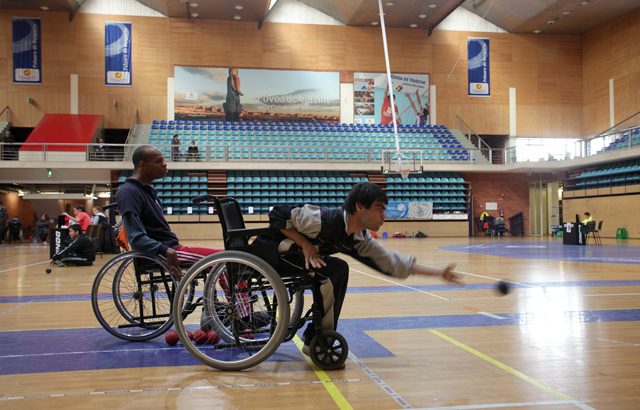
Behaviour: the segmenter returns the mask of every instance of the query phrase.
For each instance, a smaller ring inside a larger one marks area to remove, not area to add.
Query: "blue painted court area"
[[[439,249],[455,252],[461,252],[471,254],[480,254],[525,259],[563,260],[565,261],[588,262],[619,264],[640,264],[640,247],[635,246],[615,245],[594,246],[564,245],[559,241],[521,242],[508,242],[504,242],[458,245],[444,246]]]
[[[171,347],[166,345],[161,337],[152,341],[140,343],[125,342],[113,337],[101,328],[72,329],[0,332],[0,375],[87,370],[170,366],[201,365],[182,346]],[[548,321],[547,314],[523,313],[508,313],[493,317],[477,314],[407,317],[354,319],[341,319],[339,330],[347,339],[352,352],[360,358],[389,357],[393,354],[368,335],[367,331],[384,330],[421,329],[489,326],[526,326]],[[584,323],[640,321],[640,309],[622,309],[595,311],[571,311],[560,313],[562,320],[568,324],[577,322]],[[302,361],[302,356],[293,343],[289,342],[282,345],[268,360],[273,361]]]

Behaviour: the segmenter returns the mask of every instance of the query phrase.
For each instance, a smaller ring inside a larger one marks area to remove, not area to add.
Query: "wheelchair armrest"
[[[261,228],[252,228],[238,229],[228,230],[226,234],[230,237],[240,237],[247,238],[260,235],[261,234],[268,234],[272,233],[272,229],[268,227]]]

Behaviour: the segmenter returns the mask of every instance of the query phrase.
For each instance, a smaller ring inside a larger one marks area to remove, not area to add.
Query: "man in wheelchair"
[[[134,167],[134,173],[132,177],[125,180],[116,193],[116,198],[128,241],[132,249],[154,256],[159,255],[166,257],[168,267],[178,279],[181,275],[180,265],[191,265],[206,256],[222,250],[198,247],[188,247],[180,244],[178,238],[171,230],[163,214],[163,208],[156,191],[151,185],[154,180],[163,178],[167,173],[167,166],[161,152],[153,146],[145,145],[137,148],[133,153],[132,160]]]
[[[404,279],[411,274],[441,276],[445,281],[461,285],[458,275],[453,272],[454,264],[450,264],[443,269],[431,268],[417,265],[415,257],[399,253],[385,248],[371,236],[370,231],[376,231],[384,224],[385,211],[388,200],[386,193],[376,184],[368,183],[355,184],[347,197],[343,206],[334,209],[310,205],[280,205],[273,208],[269,215],[270,225],[273,230],[281,252],[286,252],[281,258],[294,269],[308,272],[320,279],[324,310],[322,321],[322,330],[335,330],[346,293],[350,266],[343,260],[329,255],[344,253],[358,260],[383,274]],[[308,354],[308,347],[317,329],[311,322],[304,331],[305,353]],[[290,251],[296,249],[301,250],[302,256],[298,253]]]

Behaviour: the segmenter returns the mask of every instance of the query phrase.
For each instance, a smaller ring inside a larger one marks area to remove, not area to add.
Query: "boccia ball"
[[[508,282],[504,281],[500,281],[496,284],[496,288],[497,292],[504,296],[505,295],[506,295],[510,292],[511,288],[510,284]]]
[[[52,269],[50,268],[46,268],[45,271],[48,275],[49,274],[52,272]]]
[[[196,344],[202,344],[206,342],[207,340],[207,335],[204,331],[200,330],[197,330],[193,335],[194,339],[193,339]]]
[[[174,331],[170,331],[166,333],[165,337],[165,341],[168,345],[172,346],[176,345],[179,340],[179,338],[178,334]]]
[[[220,338],[220,336],[214,331],[209,331],[207,334],[207,343],[213,344],[217,344],[219,342]]]

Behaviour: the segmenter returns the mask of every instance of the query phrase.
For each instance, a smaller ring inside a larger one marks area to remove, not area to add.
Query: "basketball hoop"
[[[398,173],[399,173],[402,179],[408,179],[410,172],[410,170],[408,169],[398,169]]]

